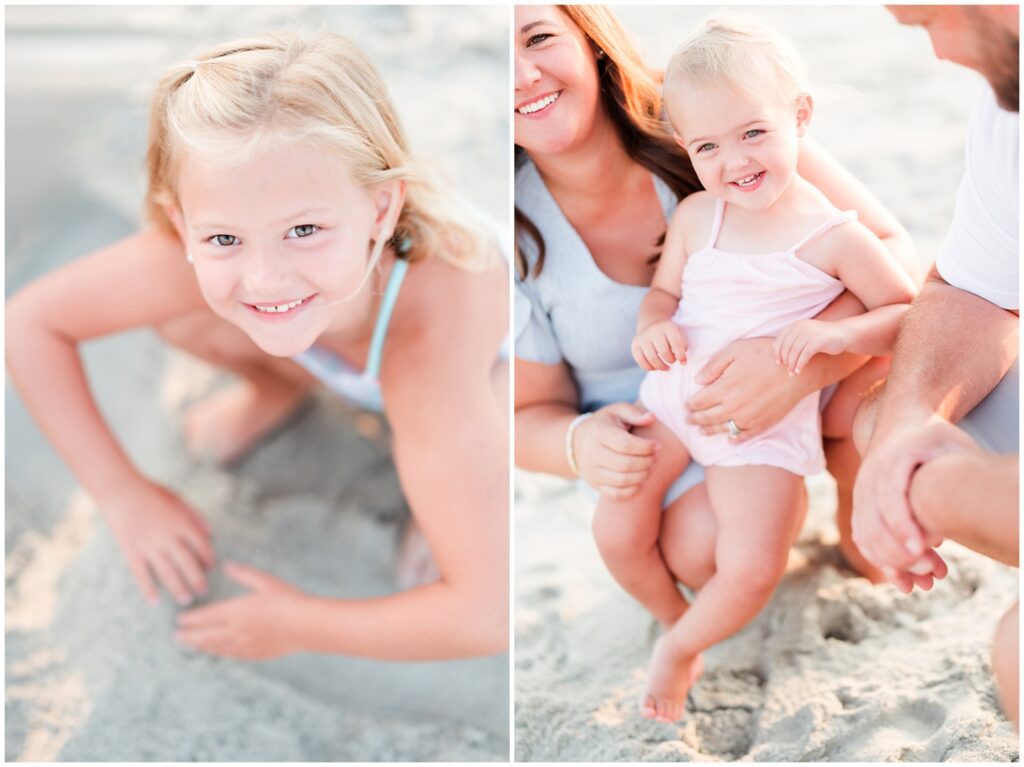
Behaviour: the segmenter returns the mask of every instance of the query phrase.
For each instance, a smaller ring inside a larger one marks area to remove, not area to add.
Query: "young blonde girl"
[[[440,572],[437,581],[385,597],[352,601],[314,596],[255,569],[224,562],[226,574],[251,591],[243,596],[179,612],[176,639],[206,652],[241,658],[267,658],[302,650],[395,659],[453,658],[501,652],[507,644],[507,375],[498,355],[507,324],[508,271],[492,239],[410,155],[401,123],[375,68],[351,42],[335,34],[276,33],[230,42],[169,70],[156,87],[150,116],[148,226],[27,286],[7,304],[7,362],[12,379],[41,428],[99,506],[144,597],[155,603],[160,585],[184,606],[205,593],[215,558],[208,528],[198,513],[168,489],[142,475],[119,446],[94,404],[77,351],[78,343],[130,328],[151,325],[169,342],[238,374],[240,381],[193,408],[185,428],[192,446],[225,461],[242,453],[293,410],[316,380],[367,405],[382,407],[392,427],[394,457],[403,489]]]
[[[796,171],[798,147],[813,111],[798,56],[773,31],[738,16],[708,20],[674,54],[665,73],[665,100],[678,144],[689,156],[705,190],[688,196],[675,211],[651,289],[642,302],[632,349],[639,366],[649,371],[640,390],[640,403],[657,416],[653,426],[636,431],[661,443],[655,466],[637,494],[625,501],[601,498],[594,521],[599,547],[618,538],[634,542],[638,555],[631,561],[617,555],[605,558],[617,580],[659,618],[667,632],[656,642],[648,687],[640,703],[643,716],[671,722],[682,716],[687,692],[701,671],[700,652],[744,627],[764,606],[784,572],[789,548],[801,527],[804,513],[802,477],[824,469],[818,392],[804,399],[777,425],[747,440],[736,422],[729,422],[730,434],[708,434],[687,419],[684,403],[700,388],[693,378],[711,356],[736,338],[773,337],[776,360],[796,376],[816,353],[883,355],[891,351],[897,326],[915,292],[914,284],[852,212],[840,212]],[[692,458],[705,466],[707,490],[716,520],[715,572],[690,606],[682,599],[661,559],[640,556],[659,535],[661,498]],[[846,288],[870,310],[859,316],[828,323],[812,319]],[[839,385],[832,410],[850,412],[840,400],[856,397],[856,388]]]

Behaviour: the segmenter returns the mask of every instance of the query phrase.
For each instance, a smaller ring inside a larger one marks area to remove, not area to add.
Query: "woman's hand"
[[[667,370],[673,362],[685,363],[688,344],[681,328],[669,319],[651,323],[642,331],[637,334],[632,343],[631,348],[634,359],[643,370]]]
[[[792,377],[782,365],[777,365],[771,338],[754,338],[735,341],[709,359],[695,379],[704,387],[685,404],[690,411],[689,422],[700,425],[703,434],[725,433],[730,419],[742,430],[737,442],[757,435],[780,421],[803,398],[815,390],[815,383],[806,377]]]
[[[189,604],[195,596],[203,596],[207,590],[205,571],[212,566],[214,559],[209,528],[201,516],[168,489],[146,480],[141,481],[121,489],[116,495],[98,500],[100,512],[110,526],[135,580],[144,597],[154,605],[158,600],[157,582],[165,588],[179,604]]]
[[[784,366],[793,375],[798,375],[814,355],[820,353],[836,355],[846,352],[851,344],[851,337],[845,325],[840,322],[829,322],[812,319],[797,320],[785,327],[774,340],[773,347],[776,357],[776,363]]]
[[[573,437],[573,451],[583,479],[602,495],[613,499],[624,499],[633,496],[645,480],[654,462],[660,443],[631,433],[631,427],[648,426],[654,422],[654,415],[630,403],[620,402],[605,406],[578,425]]]
[[[304,649],[294,635],[295,622],[293,617],[295,608],[301,604],[305,594],[282,580],[256,569],[229,562],[223,566],[225,574],[235,582],[250,589],[250,593],[185,611],[178,615],[176,640],[182,644],[210,654],[249,660],[261,660],[277,657]]]

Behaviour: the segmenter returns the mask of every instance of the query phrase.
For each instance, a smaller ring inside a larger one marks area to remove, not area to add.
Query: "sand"
[[[615,583],[602,565],[589,533],[592,506],[572,483],[519,471],[516,477],[516,540],[515,753],[518,761],[1017,761],[1019,739],[999,711],[988,652],[997,620],[1018,597],[1018,573],[949,542],[939,549],[950,565],[950,575],[930,592],[902,595],[892,586],[873,586],[842,567],[835,552],[834,484],[827,474],[808,478],[812,506],[785,577],[766,609],[739,634],[705,652],[706,673],[691,692],[684,720],[677,726],[646,721],[636,713],[657,628],[652,618]],[[979,75],[933,59],[924,31],[900,28],[881,7],[757,9],[756,13],[789,34],[807,58],[815,80],[855,89],[818,106],[811,131],[907,225],[925,262],[930,262],[945,236],[963,163],[963,139],[969,115],[982,84]],[[710,9],[621,7],[615,9],[654,63],[662,64],[684,35]]]
[[[506,760],[508,752],[508,655],[465,661],[402,664],[305,654],[260,664],[221,660],[182,650],[170,638],[176,609],[167,599],[152,609],[139,596],[109,532],[9,388],[6,404],[6,759],[11,760],[161,761]],[[11,8],[7,14],[7,295],[36,276],[133,231],[141,200],[146,97],[160,69],[213,41],[284,24],[318,27],[322,22],[359,40],[380,65],[407,125],[414,148],[444,161],[461,191],[502,221],[508,216],[507,15],[506,9],[195,7],[136,8]],[[87,344],[82,353],[99,405],[141,471],[182,493],[210,522],[218,555],[265,569],[313,593],[353,598],[391,593],[397,542],[408,514],[387,448],[387,428],[376,416],[352,410],[324,393],[240,466],[227,471],[189,458],[182,450],[179,416],[186,405],[223,381],[213,371],[168,349],[142,329]],[[212,582],[212,599],[239,592],[221,574]],[[490,101],[472,98],[480,90],[497,95]],[[437,120],[439,107],[452,119]]]

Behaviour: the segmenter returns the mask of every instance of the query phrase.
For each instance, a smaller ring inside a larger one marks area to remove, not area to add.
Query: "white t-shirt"
[[[973,115],[968,131],[965,150],[966,169],[958,190],[954,215],[947,238],[936,259],[937,271],[947,283],[983,298],[1005,309],[1018,309],[1019,237],[1019,114],[999,108],[992,88],[987,87]]]

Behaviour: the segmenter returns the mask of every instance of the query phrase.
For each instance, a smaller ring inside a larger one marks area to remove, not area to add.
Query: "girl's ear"
[[[400,180],[386,182],[374,188],[371,193],[371,197],[376,213],[374,225],[374,240],[387,239],[393,235],[405,202],[406,188],[405,182]]]
[[[813,111],[813,99],[809,94],[798,97],[796,115],[798,136],[803,136],[806,132],[810,122]]]
[[[183,214],[177,205],[164,205],[163,209],[167,217],[182,243],[187,243],[187,240]]]

